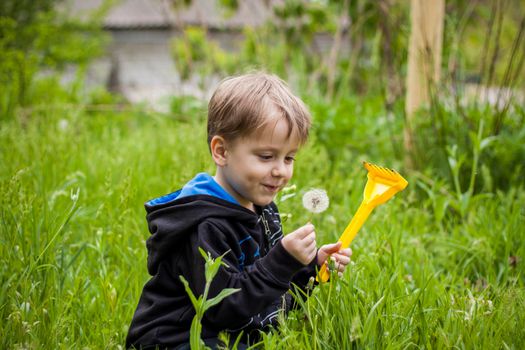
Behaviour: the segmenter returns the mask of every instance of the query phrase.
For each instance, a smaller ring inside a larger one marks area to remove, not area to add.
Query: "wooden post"
[[[413,168],[413,143],[412,128],[414,112],[429,102],[429,90],[432,85],[439,82],[441,61],[445,5],[445,0],[411,0],[411,32],[409,41],[407,85],[407,92],[405,105],[406,119],[404,134],[405,156],[405,165],[409,168]]]

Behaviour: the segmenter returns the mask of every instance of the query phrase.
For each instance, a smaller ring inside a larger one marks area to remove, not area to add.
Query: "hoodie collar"
[[[239,205],[238,201],[216,182],[213,177],[208,174],[203,172],[198,174],[191,180],[180,190],[151,200],[146,203],[147,206],[153,206],[166,204],[175,200],[196,195],[206,195],[217,198]]]

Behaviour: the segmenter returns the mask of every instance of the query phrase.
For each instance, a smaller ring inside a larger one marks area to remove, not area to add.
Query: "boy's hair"
[[[291,92],[287,84],[275,75],[259,72],[226,78],[220,83],[210,100],[208,107],[208,144],[209,146],[214,135],[219,135],[230,141],[249,135],[266,125],[269,120],[268,115],[277,111],[286,121],[289,128],[289,135],[295,132],[299,139],[301,145],[307,141],[309,129],[311,125],[311,116],[305,104]]]

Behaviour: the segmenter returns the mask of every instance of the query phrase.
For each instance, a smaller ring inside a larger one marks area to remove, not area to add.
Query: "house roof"
[[[190,6],[182,7],[176,11],[173,5],[174,1],[166,0],[121,0],[112,6],[103,20],[104,27],[108,29],[168,28],[176,26],[178,19],[185,25],[201,25],[216,29],[235,29],[247,26],[260,26],[272,15],[271,6],[282,1],[268,0],[246,0],[240,1],[237,11],[232,13],[217,4],[218,0],[192,0]],[[71,0],[70,10],[73,15],[82,19],[89,15],[103,4],[104,0]]]

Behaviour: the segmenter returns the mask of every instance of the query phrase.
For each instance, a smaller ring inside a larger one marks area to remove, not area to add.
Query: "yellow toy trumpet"
[[[341,249],[347,248],[355,237],[366,220],[375,207],[386,202],[396,194],[406,188],[408,183],[397,171],[366,162],[362,162],[368,173],[368,179],[364,191],[364,197],[362,202],[356,213],[338,240],[342,242]],[[320,270],[316,280],[326,282],[330,275],[326,262]]]

